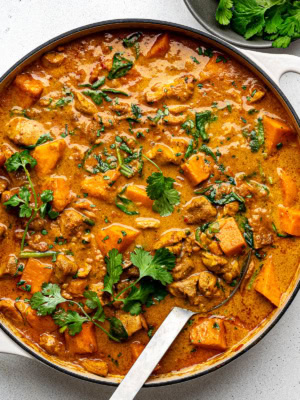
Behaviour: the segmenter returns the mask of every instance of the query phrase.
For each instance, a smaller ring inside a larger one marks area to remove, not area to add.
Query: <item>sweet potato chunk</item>
[[[34,310],[29,306],[24,310],[23,310],[22,314],[24,318],[32,328],[39,332],[52,332],[58,329],[58,325],[56,325],[52,317],[48,315],[46,316],[38,316],[36,310]],[[19,302],[15,303],[18,305]]]
[[[97,351],[97,343],[95,333],[95,329],[94,324],[90,322],[87,322],[82,325],[82,331],[74,336],[70,335],[66,329],[65,333],[65,337],[67,348],[71,354],[80,354],[93,353]]]
[[[208,178],[210,174],[210,170],[209,165],[205,164],[203,155],[200,153],[196,153],[198,154],[193,155],[187,162],[182,165],[182,170],[184,171],[184,175],[186,176],[193,186],[197,185]]]
[[[98,233],[96,237],[97,242],[100,249],[103,255],[106,255],[111,249],[116,248],[120,252],[125,251],[134,241],[140,233],[140,231],[128,226],[116,223],[114,223],[105,228],[101,229]]]
[[[170,40],[169,35],[166,33],[159,36],[158,37],[153,45],[149,51],[147,55],[147,58],[161,57],[164,57],[169,50],[170,46]]]
[[[135,362],[141,354],[145,348],[147,346],[137,341],[136,341],[130,344],[131,354],[132,363],[136,363]],[[160,365],[158,364],[154,369],[155,372],[160,369]]]
[[[62,157],[66,147],[66,143],[64,139],[60,139],[52,142],[48,142],[44,144],[37,147],[31,155],[36,159],[37,163],[36,167],[37,174],[40,176],[46,176],[50,174],[54,169],[59,161]]]
[[[234,218],[231,217],[224,220],[222,224],[220,221],[220,231],[215,235],[219,239],[219,243],[222,250],[227,256],[235,255],[239,253],[246,247],[246,243],[242,235]]]
[[[284,170],[280,169],[278,169],[278,174],[279,174],[282,193],[284,206],[289,207],[293,205],[296,202],[298,193],[297,186],[295,182],[290,175],[287,174]]]
[[[280,303],[281,294],[276,276],[275,274],[273,262],[271,258],[266,260],[255,282],[254,286],[255,290],[261,294],[265,297],[274,305],[278,307]]]
[[[70,184],[65,176],[55,176],[48,178],[44,186],[44,191],[45,189],[52,190],[53,192],[53,199],[52,203],[53,209],[59,212],[63,211],[67,205],[71,202],[72,197],[70,188]]]
[[[27,263],[21,277],[21,281],[24,281],[24,285],[30,285],[31,287],[30,293],[34,293],[40,291],[43,283],[48,283],[52,274],[53,269],[51,265],[45,264],[34,258],[30,258]]]
[[[209,60],[202,71],[201,72],[199,76],[199,81],[200,83],[217,78],[223,77],[227,72],[228,74],[228,68],[227,64],[222,61],[221,62],[217,62],[218,57],[220,57],[220,54],[215,53]]]
[[[27,95],[33,98],[38,98],[41,96],[43,89],[43,85],[41,81],[35,79],[29,74],[21,74],[16,77],[15,81],[15,85],[22,91]]]
[[[145,206],[146,207],[152,207],[154,201],[150,199],[147,194],[145,186],[136,185],[132,184],[134,185],[129,185],[126,190],[126,197],[134,202],[138,202]]]
[[[278,207],[279,211],[279,216],[281,229],[285,232],[291,235],[298,236],[300,236],[300,210],[298,209],[293,209],[286,207],[280,206]]]
[[[293,129],[286,124],[281,121],[272,118],[265,115],[263,119],[263,124],[265,132],[265,141],[266,147],[268,154],[272,154],[276,149],[277,144],[282,142],[295,133]]]
[[[207,349],[212,349],[216,350],[225,351],[227,347],[225,333],[225,328],[223,320],[218,318],[211,318],[207,319],[203,319],[193,325],[190,332],[190,337],[191,343],[199,347]]]
[[[95,175],[97,176],[88,177],[83,180],[81,184],[81,188],[83,192],[85,192],[94,197],[107,201],[112,197],[111,191],[113,190],[112,186],[120,176],[120,172],[117,170],[110,170],[105,173],[101,175],[101,174]]]
[[[80,364],[89,372],[93,373],[93,374],[101,376],[106,377],[108,373],[108,365],[105,361],[99,360],[83,359],[85,360],[80,360]]]

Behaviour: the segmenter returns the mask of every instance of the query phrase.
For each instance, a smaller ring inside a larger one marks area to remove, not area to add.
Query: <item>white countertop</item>
[[[136,398],[140,400],[227,400],[231,399],[246,400],[299,400],[300,396],[300,294],[295,300],[281,320],[261,342],[237,360],[213,373],[185,383],[154,389],[144,389]],[[0,76],[13,64],[35,47],[59,34],[82,25],[115,18],[150,18],[174,22],[201,29],[199,24],[188,11],[182,0],[2,0],[0,18],[0,41],[1,45]],[[112,388],[89,383],[72,378],[47,367],[36,361],[21,357],[0,354],[0,400],[52,400],[56,399],[71,400],[108,400],[113,390]],[[284,76],[281,81],[282,88],[300,115],[300,75],[289,73]],[[300,56],[300,40],[284,52]],[[283,51],[270,49],[265,52],[279,53]]]

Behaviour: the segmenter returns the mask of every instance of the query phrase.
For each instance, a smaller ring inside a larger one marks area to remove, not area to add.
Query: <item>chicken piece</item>
[[[15,117],[8,122],[7,126],[7,130],[6,130],[8,138],[12,141],[17,145],[26,146],[30,146],[35,145],[39,138],[44,132],[45,130],[44,126],[40,123],[36,121],[27,119],[22,117]]]
[[[75,92],[75,109],[80,112],[87,115],[93,115],[97,113],[98,111],[96,105],[85,96],[79,92]]]
[[[88,285],[88,281],[85,279],[72,279],[67,288],[67,292],[71,294],[72,296],[77,297],[83,297],[83,294],[86,289]]]
[[[45,349],[49,354],[54,355],[58,355],[64,352],[65,352],[64,345],[58,338],[56,335],[49,333],[43,333],[40,337],[39,343],[41,347]]]
[[[172,270],[172,275],[174,280],[177,281],[182,279],[189,275],[194,268],[194,264],[191,258],[189,257],[185,257],[178,260],[177,261],[176,265]]]
[[[184,230],[176,229],[172,229],[162,234],[161,238],[157,241],[155,242],[153,247],[155,251],[156,250],[165,247],[167,248],[176,255],[180,254],[183,248],[183,242],[187,237],[188,236],[186,231]]]
[[[124,102],[120,102],[117,104],[112,104],[110,107],[111,110],[115,112],[118,116],[125,115],[129,114],[131,112],[131,108],[129,104]]]
[[[148,158],[157,160],[159,163],[164,164],[172,163],[175,164],[179,164],[181,160],[180,157],[176,156],[171,147],[170,147],[163,143],[157,143],[145,154]]]
[[[162,120],[163,124],[173,126],[180,125],[184,123],[186,119],[186,116],[184,115],[176,115],[169,114],[169,115],[164,117]]]
[[[43,144],[35,148],[32,154],[33,158],[36,158],[37,164],[35,168],[37,172],[37,174],[41,177],[49,175],[55,168],[63,156],[64,152],[66,148],[66,143],[64,139],[59,139],[54,141]]]
[[[15,324],[20,325],[18,324],[23,324],[23,320],[22,316],[19,311],[15,308],[15,301],[11,299],[7,299],[3,298],[5,299],[0,299],[0,311],[4,316]]]
[[[0,198],[1,196],[1,195],[7,188],[9,184],[9,183],[8,179],[4,177],[0,177]]]
[[[225,205],[223,211],[224,215],[232,216],[236,215],[239,211],[239,203],[235,201],[230,203],[229,203]]]
[[[138,228],[145,229],[155,229],[159,228],[160,225],[160,221],[158,219],[152,218],[149,217],[149,218],[140,217],[135,219],[136,225]]]
[[[95,118],[97,122],[100,122],[100,125],[106,129],[113,128],[116,123],[116,119],[114,116],[107,113],[96,113],[98,114],[94,114],[94,120]]]
[[[252,260],[249,265],[247,272],[240,286],[240,291],[242,294],[244,293],[246,288],[248,285],[249,281],[253,275],[253,274],[255,270],[255,264],[253,260]]]
[[[180,154],[181,158],[185,153],[189,144],[190,139],[183,137],[171,137],[171,145],[174,153],[176,154],[181,153],[181,156]]]
[[[179,114],[183,113],[189,109],[189,105],[181,104],[182,105],[178,104],[179,105],[175,104],[177,105],[169,105],[168,107],[169,111],[173,114]]]
[[[45,182],[44,189],[53,190],[53,199],[52,203],[53,209],[61,213],[72,200],[72,196],[70,188],[70,184],[65,176],[52,176]]]
[[[217,278],[211,273],[207,271],[202,271],[204,272],[200,272],[199,277],[198,284],[198,288],[200,292],[203,296],[207,298],[218,297],[220,296],[220,291],[216,285],[217,285]]]
[[[92,265],[91,265],[87,263],[86,262],[83,266],[78,269],[77,277],[80,278],[86,278],[88,276],[92,269]]]
[[[54,270],[54,274],[58,281],[60,282],[64,282],[65,278],[68,276],[73,276],[77,273],[78,269],[78,266],[68,257],[62,254],[59,254],[55,263]]]
[[[36,310],[32,309],[29,304],[24,302],[25,301],[19,300],[21,301],[16,302],[15,306],[22,315],[24,320],[35,330],[40,333],[43,332],[53,332],[57,330],[58,329],[58,325],[56,325],[53,319],[50,315],[42,316],[38,315]]]
[[[65,239],[70,239],[81,234],[85,225],[84,221],[86,218],[81,214],[75,210],[71,208],[64,210],[63,212],[60,216],[58,221],[62,235]]]
[[[105,303],[104,299],[103,301],[104,294],[103,290],[104,286],[103,282],[97,282],[99,283],[94,283],[89,285],[89,290],[92,291],[96,292],[101,303],[103,306]]]
[[[93,353],[97,351],[97,342],[95,334],[95,325],[91,322],[83,323],[81,332],[72,337],[66,329],[65,336],[67,348],[71,354],[80,354]]]
[[[100,360],[84,359],[85,360],[80,360],[80,364],[84,367],[83,368],[89,372],[93,373],[93,374],[105,377],[108,375],[108,364],[104,361]]]
[[[183,209],[185,214],[184,221],[188,224],[202,224],[200,223],[211,221],[217,214],[215,207],[213,207],[210,201],[204,196],[197,196],[199,197],[194,197],[189,201],[185,205]]]
[[[23,271],[24,267],[24,265],[22,264],[18,264],[18,259],[15,254],[10,254],[7,260],[3,260],[0,265],[0,278],[5,277],[12,277],[16,276]]]
[[[226,333],[223,319],[215,318],[208,318],[206,319],[202,319],[197,323],[193,324],[190,333],[190,337],[191,343],[199,347],[206,349],[210,349],[222,351],[226,351],[227,347],[225,333]]]
[[[25,73],[26,74],[21,74],[16,76],[14,83],[18,89],[19,89],[27,96],[28,96],[34,100],[37,100],[41,95],[43,91],[43,86],[42,82],[33,78],[31,74]]]
[[[248,96],[247,99],[248,103],[252,104],[259,101],[265,96],[266,92],[262,90],[254,90],[251,95],[252,96]]]
[[[156,40],[149,51],[146,56],[148,58],[152,58],[163,57],[166,55],[170,48],[170,40],[168,32],[163,34],[158,36]]]
[[[42,62],[45,68],[56,68],[60,66],[63,62],[65,58],[65,55],[62,53],[53,51],[45,54],[42,58]]]
[[[199,278],[199,274],[195,274],[183,280],[177,282],[173,282],[167,286],[167,290],[175,297],[188,298],[191,304],[193,304],[196,302],[197,290],[197,286]]]
[[[240,270],[238,262],[234,260],[230,263],[223,257],[218,256],[210,253],[208,252],[202,252],[201,257],[202,255],[202,261],[205,266],[211,271],[216,273],[217,274],[221,274],[225,280],[229,283],[235,278],[239,275]]]
[[[122,323],[129,337],[131,336],[138,331],[142,329],[148,330],[148,326],[146,321],[143,315],[132,315],[121,311],[117,311],[116,314],[116,318],[118,318]]]
[[[193,95],[195,84],[196,81],[192,75],[185,75],[176,79],[172,82],[167,84],[158,84],[154,85],[151,89],[145,92],[146,101],[150,103],[156,102],[165,98],[173,98],[180,101],[185,102]]]

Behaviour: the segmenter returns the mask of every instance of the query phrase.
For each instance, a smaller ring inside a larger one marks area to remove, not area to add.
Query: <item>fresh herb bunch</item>
[[[38,206],[38,197],[36,192],[29,172],[27,167],[33,168],[37,163],[35,159],[30,155],[28,150],[23,150],[25,151],[15,153],[6,161],[5,166],[8,172],[15,172],[21,168],[23,169],[28,180],[31,191],[25,186],[21,187],[19,193],[12,196],[9,200],[4,203],[5,206],[10,207],[19,207],[19,216],[22,218],[29,218],[24,231],[21,243],[21,252],[20,257],[22,257],[26,238],[30,224],[36,217],[39,212],[42,218],[44,218],[48,215],[52,220],[58,217],[59,213],[52,210],[50,203],[53,199],[53,192],[50,190],[44,190],[40,197],[42,204]],[[34,200],[34,205],[31,204],[31,194]],[[40,253],[45,256],[46,253]],[[48,255],[52,255],[52,253]]]
[[[247,40],[257,36],[262,37],[263,39],[272,41],[273,47],[281,48],[285,48],[289,46],[292,40],[300,38],[300,1],[286,0],[220,0],[216,13],[216,20],[222,25],[231,25],[234,31],[244,36]]]

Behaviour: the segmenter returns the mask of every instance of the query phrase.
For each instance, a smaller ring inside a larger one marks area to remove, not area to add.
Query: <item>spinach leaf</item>
[[[121,53],[115,53],[113,58],[113,62],[112,67],[108,75],[108,79],[111,80],[125,76],[129,70],[133,68],[133,62],[123,57],[122,57]]]

